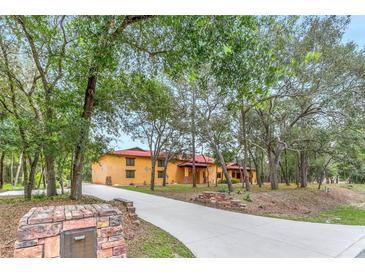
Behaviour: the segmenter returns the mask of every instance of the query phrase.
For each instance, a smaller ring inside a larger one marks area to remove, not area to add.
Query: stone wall
[[[223,193],[206,191],[204,192],[197,195],[199,196],[194,197],[193,200],[207,205],[212,206],[219,208],[225,209],[242,210],[246,207],[246,204],[245,204],[241,201],[225,193]]]
[[[17,240],[15,243],[15,248],[14,257],[43,258],[56,258],[61,256],[61,232],[86,228],[95,228],[97,236],[96,239],[96,253],[97,257],[109,257],[122,258],[126,257],[126,252],[125,243],[123,235],[122,214],[119,209],[115,208],[108,204],[94,204],[90,205],[73,205],[59,206],[39,207],[33,208],[21,218],[17,233]]]
[[[120,202],[124,205],[127,211],[128,216],[132,223],[139,226],[140,222],[138,218],[138,216],[136,213],[136,209],[134,205],[133,201],[132,201],[125,199],[120,198],[116,198],[115,201]]]

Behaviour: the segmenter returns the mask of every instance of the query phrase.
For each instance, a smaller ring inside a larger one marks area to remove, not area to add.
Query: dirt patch
[[[313,189],[301,189],[289,190],[275,191],[260,193],[253,193],[251,196],[253,201],[248,203],[245,211],[248,213],[260,215],[287,216],[301,216],[316,215],[323,211],[335,208],[336,206],[362,202],[365,200],[364,195],[345,188],[332,188],[329,193]]]
[[[101,200],[85,196],[80,201],[74,201],[61,196],[51,200],[39,200],[25,201],[19,197],[6,197],[0,198],[0,258],[6,258],[13,257],[14,249],[14,243],[16,239],[16,235],[19,219],[33,207],[70,204],[93,204],[106,202]],[[123,229],[125,234],[125,238],[130,240],[134,238],[139,228],[133,224],[129,217],[125,206],[118,202],[111,202],[112,205],[119,208],[123,214]]]
[[[247,206],[240,212],[258,215],[267,215],[281,217],[294,217],[313,216],[318,214],[323,211],[335,208],[340,205],[351,205],[365,203],[365,193],[354,189],[349,189],[345,187],[336,185],[330,186],[330,191],[318,190],[316,185],[311,185],[306,188],[296,188],[294,185],[285,189],[279,189],[272,192],[267,185],[260,189],[256,188],[253,192],[247,193],[240,186],[235,186],[233,195],[235,199],[241,200]],[[153,194],[167,197],[175,199],[199,204],[208,206],[210,205],[201,203],[193,200],[198,194],[206,190],[206,189],[199,192],[155,191]],[[216,191],[213,187],[211,191]]]

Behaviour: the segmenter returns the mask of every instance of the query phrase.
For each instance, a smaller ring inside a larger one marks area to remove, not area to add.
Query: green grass
[[[165,187],[161,186],[155,186],[155,191],[151,191],[149,185],[127,186],[119,186],[113,185],[116,187],[134,191],[151,194],[158,193],[193,193],[205,191],[218,191],[223,188],[227,189],[227,184],[219,184],[215,187],[215,183],[212,183],[209,188],[207,184],[197,184],[197,188],[193,188],[191,184],[169,184]],[[266,192],[271,191],[271,187],[269,183],[265,183],[261,188],[256,184],[252,184],[250,192],[254,193],[259,192]],[[279,190],[292,190],[297,189],[297,185],[293,183],[288,186],[284,184],[279,184]],[[318,185],[314,183],[310,183],[312,184],[308,184],[307,189],[317,189]],[[365,191],[365,185],[354,185],[354,190],[357,189]],[[240,183],[232,185],[235,190],[242,190],[242,186]],[[331,188],[340,187],[345,187],[341,185],[331,184],[333,185],[323,185]]]
[[[289,218],[291,219],[301,221],[320,223],[338,224],[353,225],[361,225],[365,226],[365,210],[360,208],[348,205],[342,205],[330,210],[325,211],[321,213],[317,216],[311,216],[303,218],[304,217],[298,218]]]
[[[217,187],[214,186],[208,187],[205,184],[199,185],[198,184],[196,188],[193,188],[191,184],[172,184],[164,187],[162,186],[155,186],[155,191],[151,191],[149,186],[115,186],[117,187],[129,190],[145,193],[152,194],[155,192],[161,192],[161,193],[166,192],[183,192],[188,193],[193,192],[212,191],[216,191]]]
[[[133,242],[127,240],[127,256],[135,258],[174,258],[178,257],[189,258],[193,258],[194,256],[192,252],[184,245],[174,237],[162,230],[142,220],[141,221],[141,225],[143,230],[143,234],[133,240]]]

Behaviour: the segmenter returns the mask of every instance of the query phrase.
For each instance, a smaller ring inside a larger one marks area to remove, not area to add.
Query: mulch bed
[[[14,249],[14,243],[16,239],[16,234],[19,221],[21,217],[33,207],[70,204],[80,204],[105,203],[105,201],[85,196],[80,201],[75,201],[67,199],[67,196],[60,196],[53,199],[35,199],[31,201],[24,201],[22,197],[6,197],[0,198],[0,258],[9,258],[13,257]],[[121,210],[123,214],[123,229],[125,234],[125,238],[130,241],[139,233],[139,227],[133,224],[129,217],[125,206],[119,202],[108,202]],[[127,251],[128,249],[128,241],[127,242]]]

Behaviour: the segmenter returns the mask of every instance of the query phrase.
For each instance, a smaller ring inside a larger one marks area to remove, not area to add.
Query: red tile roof
[[[235,163],[227,163],[226,168],[227,166],[227,170],[239,170],[241,168],[242,170],[242,168],[239,164]],[[245,168],[248,170],[253,170],[252,168],[248,167]]]
[[[184,162],[180,164],[177,165],[180,167],[192,167],[193,163],[192,165],[192,162]],[[202,163],[196,163],[195,166],[198,167],[208,167],[208,164]]]
[[[117,150],[110,153],[113,154],[122,155],[129,156],[152,157],[151,156],[151,152],[150,150],[146,150],[136,147],[135,148],[131,148],[122,150]],[[214,159],[208,156],[196,155],[194,160],[198,163],[213,163]],[[188,162],[192,162],[192,160],[190,156],[178,156],[179,160],[180,160]],[[162,157],[163,153],[161,153]]]
[[[112,154],[116,154],[120,155],[133,156],[150,157],[151,156],[151,152],[149,150],[145,150],[138,148],[130,148],[132,149],[117,150],[110,153]]]
[[[210,157],[201,155],[195,155],[195,162],[198,163],[214,163],[214,159]],[[192,157],[189,155],[182,155],[178,157],[178,159],[184,161],[193,163],[192,162]]]

